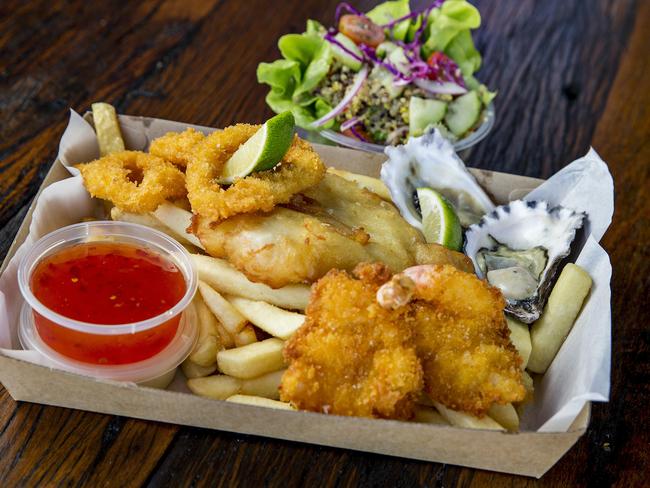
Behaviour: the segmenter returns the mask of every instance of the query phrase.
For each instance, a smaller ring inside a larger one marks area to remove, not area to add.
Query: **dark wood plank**
[[[495,127],[489,138],[475,148],[468,159],[469,165],[546,178],[570,162],[586,153],[599,117],[604,108],[610,86],[613,81],[628,35],[635,19],[635,0],[616,1],[596,0],[588,2],[549,2],[508,0],[497,2],[481,1],[475,2],[483,14],[483,26],[475,35],[478,48],[484,55],[484,66],[477,76],[491,87],[497,88],[499,92],[496,102],[497,117]]]
[[[187,486],[282,486],[290,487],[313,486],[404,486],[429,485],[446,478],[447,469],[439,464],[413,461],[358,452],[286,442],[268,440],[255,437],[212,432],[191,428],[182,428],[171,449],[149,480],[148,486],[174,486],[183,483]]]
[[[647,407],[650,400],[650,330],[647,311],[647,293],[650,288],[650,264],[647,244],[650,240],[650,115],[650,92],[648,88],[650,76],[650,60],[647,54],[650,43],[650,3],[643,2],[636,17],[634,33],[629,43],[604,113],[594,136],[593,145],[609,163],[615,181],[616,205],[614,224],[605,237],[604,245],[609,251],[613,266],[613,352],[611,401],[596,410],[589,438],[591,442],[589,476],[623,486],[643,486],[650,478],[647,455],[650,444],[650,425]]]
[[[180,3],[148,0],[134,3],[127,8],[120,1],[70,4],[63,2],[31,2],[12,14],[0,16],[0,54],[0,111],[3,115],[3,123],[0,127],[0,172],[0,227],[12,216],[12,209],[24,205],[35,193],[57,151],[57,140],[65,126],[68,107],[84,112],[93,101],[102,100],[113,102],[136,89],[142,76],[155,76],[157,62],[187,44],[204,19],[217,4],[217,0]]]
[[[1,419],[0,436],[0,476],[3,486],[57,486],[65,483],[92,486],[109,486],[113,484],[138,486],[143,483],[173,438],[176,428],[172,426],[152,426],[151,423],[72,410],[31,404],[16,405],[13,401],[7,399],[3,403],[9,407]],[[9,396],[3,388],[2,399]]]
[[[644,315],[643,291],[648,288],[648,203],[648,68],[647,51],[650,16],[649,4],[632,0],[556,1],[477,1],[485,22],[475,39],[485,58],[479,78],[499,89],[497,125],[491,136],[469,153],[469,164],[536,176],[547,176],[586,151],[591,141],[610,163],[618,186],[615,224],[605,240],[614,264],[614,318],[615,322],[612,403],[595,407],[591,430],[540,483],[506,475],[332,449],[32,405],[16,405],[0,387],[0,480],[2,485],[160,485],[499,486],[579,486],[598,485],[641,486],[650,438],[647,425],[649,335]],[[281,8],[264,1],[149,1],[124,3],[116,0],[104,2],[12,1],[0,3],[0,159],[0,246],[3,255],[20,220],[52,160],[70,106],[82,112],[95,100],[111,101],[124,113],[149,115],[220,127],[236,121],[261,121],[271,113],[262,102],[266,89],[256,84],[254,72],[258,62],[277,58],[276,38],[287,32],[302,30],[307,17],[332,22],[334,1],[307,0],[283,3]],[[376,2],[353,2],[364,9]]]

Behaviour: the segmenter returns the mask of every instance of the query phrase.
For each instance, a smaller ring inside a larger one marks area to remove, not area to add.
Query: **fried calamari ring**
[[[208,135],[195,149],[186,170],[188,195],[194,213],[210,219],[221,220],[239,214],[257,211],[271,211],[275,205],[289,202],[292,196],[318,183],[325,174],[325,166],[310,144],[295,136],[291,145],[279,164],[273,169],[252,174],[243,178],[238,178],[229,188],[223,188],[215,181],[221,173],[224,165],[236,150],[254,134],[262,126],[245,124],[238,124]]]
[[[184,174],[171,163],[156,156],[136,151],[123,151],[110,154],[94,161],[76,166],[80,171],[84,181],[84,185],[92,196],[108,200],[121,209],[132,213],[144,213],[153,211],[167,199],[183,197],[186,192]]]
[[[152,141],[148,152],[180,167],[186,167],[195,146],[202,141],[205,137],[202,133],[188,127],[184,132],[179,133],[175,132],[170,132]]]

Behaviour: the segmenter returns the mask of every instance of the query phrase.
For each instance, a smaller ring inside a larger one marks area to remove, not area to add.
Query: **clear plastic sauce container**
[[[190,352],[196,337],[196,327],[192,320],[184,320],[183,313],[195,294],[198,280],[187,251],[177,242],[161,232],[136,224],[108,221],[99,221],[72,225],[53,232],[39,240],[22,259],[18,271],[19,286],[26,302],[21,315],[20,338],[24,348],[36,350],[65,369],[98,377],[139,383],[154,381],[162,376],[169,377]]]

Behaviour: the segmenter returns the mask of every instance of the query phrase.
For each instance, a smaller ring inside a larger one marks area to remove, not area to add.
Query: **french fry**
[[[117,207],[112,207],[110,211],[110,216],[112,220],[138,224],[153,228],[162,232],[165,232],[165,226],[159,222],[150,214],[138,214],[124,211]]]
[[[170,236],[186,246],[190,246],[190,249],[196,251],[194,244],[175,232],[155,218],[152,213],[138,214],[124,211],[116,207],[112,207],[110,211],[111,220],[140,224],[154,229],[164,233]]]
[[[229,349],[236,346],[235,345],[234,337],[227,331],[220,321],[217,326],[217,330],[221,341],[225,349]]]
[[[393,202],[389,191],[385,184],[379,179],[330,167],[326,170],[330,173],[355,183],[360,187],[368,190],[376,194],[386,201]]]
[[[526,397],[520,402],[515,405],[519,416],[523,415],[524,407],[534,399],[534,383],[533,378],[529,375],[527,371],[523,371],[522,376],[522,381],[526,390]]]
[[[280,387],[282,377],[286,369],[272,372],[259,377],[245,380],[241,380],[241,388],[239,393],[246,395],[249,395],[267,398],[277,400],[279,399],[279,385]]]
[[[476,417],[464,412],[461,412],[449,409],[437,402],[435,402],[435,407],[444,419],[452,425],[458,427],[472,429],[495,430],[505,430],[504,427],[488,416],[481,418]]]
[[[435,408],[427,407],[417,407],[415,411],[415,415],[413,420],[416,422],[433,424],[440,425],[450,425],[440,414]]]
[[[309,285],[290,285],[280,288],[274,289],[264,284],[251,282],[247,277],[224,260],[202,255],[192,254],[194,264],[198,270],[200,279],[222,293],[239,296],[253,300],[264,301],[283,308],[304,310],[309,302],[310,289]]]
[[[256,334],[254,328],[250,325],[246,325],[239,333],[234,336],[234,342],[237,347],[243,346],[257,342]]]
[[[505,405],[493,404],[488,411],[488,416],[496,421],[496,422],[510,431],[519,431],[519,416],[514,406],[510,403]]]
[[[188,358],[181,364],[181,368],[186,377],[189,379],[205,377],[209,376],[217,370],[217,366],[216,363],[208,367],[201,366],[193,362]]]
[[[582,307],[583,303],[591,288],[592,280],[588,273],[577,265],[570,263],[565,266],[552,291],[540,319],[533,324],[531,330],[531,337],[532,349],[528,365],[528,369],[533,372],[542,374],[547,370],[569,333]]]
[[[216,364],[216,354],[221,345],[220,338],[213,335],[209,335],[204,337],[199,337],[195,346],[189,358],[194,363],[207,368]]]
[[[266,340],[254,343],[241,347],[219,351],[217,355],[217,362],[219,370],[228,375],[244,379],[254,378],[270,372],[276,371],[284,367],[284,362],[282,353],[284,342],[276,338],[271,338]]]
[[[93,120],[101,157],[105,155],[125,150],[125,147],[115,109],[112,105],[105,103],[93,103],[91,106],[92,110]]]
[[[247,319],[252,323],[261,329],[274,336],[284,340],[288,339],[304,322],[305,316],[301,314],[287,311],[265,302],[251,300],[244,298],[233,296],[226,296],[227,300]]]
[[[192,226],[192,213],[168,202],[163,202],[152,214],[159,222],[173,231],[174,233],[193,245],[201,249],[204,249],[203,245],[195,235],[186,230]]]
[[[277,409],[290,410],[296,410],[288,403],[282,402],[261,397],[237,394],[226,399],[226,401],[231,402],[255,406]]]
[[[510,317],[506,317],[508,327],[510,331],[510,339],[513,344],[522,358],[522,369],[526,369],[532,348],[529,328],[528,326]]]
[[[209,309],[214,313],[224,327],[233,338],[245,327],[248,322],[246,318],[227,300],[219,293],[203,281],[199,281],[198,287],[200,293]]]
[[[282,376],[286,370],[275,371],[256,378],[248,379],[240,379],[225,375],[217,375],[202,377],[193,377],[192,381],[188,381],[188,386],[192,392],[205,397],[222,400],[237,394],[249,395],[267,398],[275,400],[279,399],[279,388]]]
[[[534,381],[528,372],[524,371],[522,375],[522,380],[527,394],[526,398],[524,402],[532,400],[534,395]]]
[[[241,382],[239,379],[224,375],[215,375],[199,378],[194,378],[187,381],[188,388],[195,394],[202,396],[219,400],[224,400],[238,393],[241,388]]]
[[[205,367],[209,367],[216,364],[217,352],[223,348],[218,332],[217,325],[217,319],[210,310],[202,299],[200,294],[196,294],[193,300],[196,312],[196,316],[199,330],[197,342],[190,354],[189,359],[196,364]]]

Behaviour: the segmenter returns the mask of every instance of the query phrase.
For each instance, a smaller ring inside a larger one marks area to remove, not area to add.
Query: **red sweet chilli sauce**
[[[36,298],[50,310],[70,319],[100,326],[130,324],[155,317],[167,311],[179,302],[186,292],[186,283],[183,274],[175,264],[152,250],[124,243],[90,242],[69,247],[45,258],[38,263],[31,276],[31,289]],[[130,333],[127,326],[123,334],[109,335],[88,333],[61,326],[34,311],[35,325],[42,340],[59,353],[80,361],[97,364],[127,364],[143,360],[157,354],[171,342],[178,329],[180,314],[156,326],[137,333]]]

